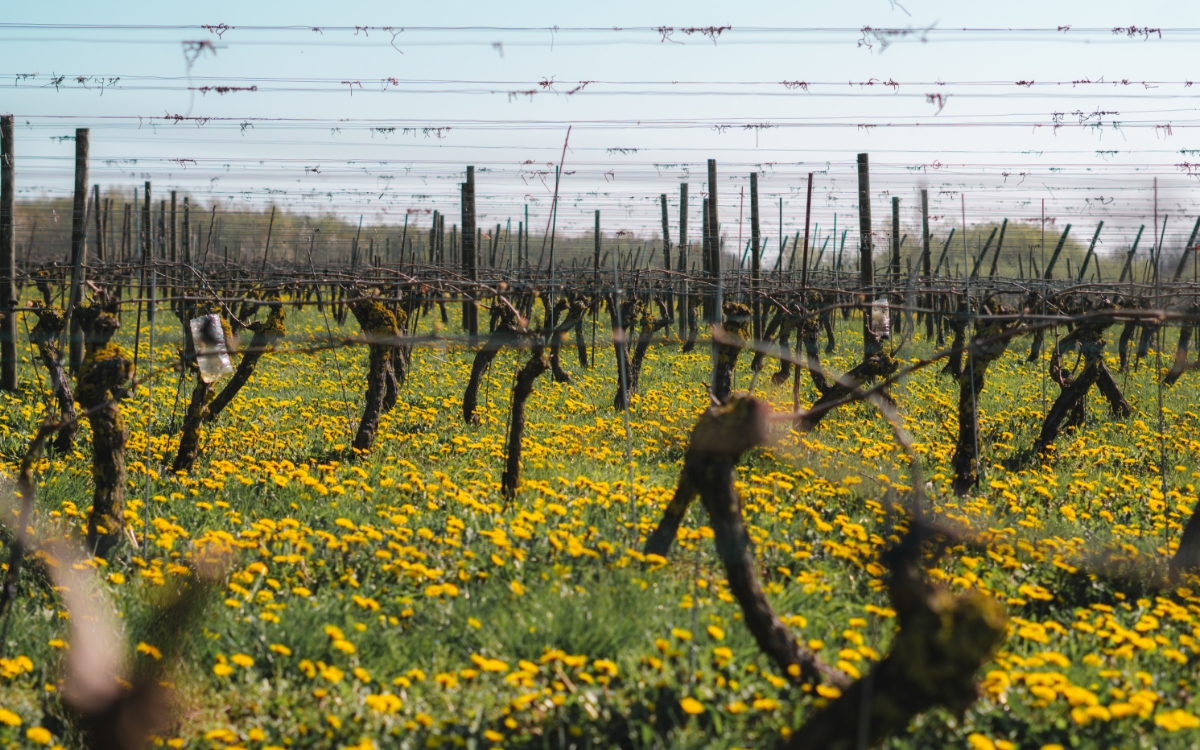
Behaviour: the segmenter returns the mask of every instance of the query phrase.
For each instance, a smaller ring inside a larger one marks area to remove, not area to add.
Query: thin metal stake
[[[147,442],[145,464],[146,480],[144,498],[144,540],[150,526],[150,508],[152,489],[152,474],[150,466],[152,455],[152,432],[154,419],[153,390],[154,377],[147,379],[148,395],[146,437]],[[149,332],[148,339],[148,349],[149,370],[153,374],[154,364],[155,323],[156,269],[151,268],[149,294],[148,319]]]
[[[1158,428],[1160,447],[1160,477],[1163,495],[1167,493],[1169,488],[1166,470],[1166,449],[1164,425],[1162,363],[1163,323],[1158,323],[1157,328],[1156,357],[1155,379],[1157,386],[1157,398]],[[1161,275],[1160,270],[1163,239],[1166,227],[1166,218],[1164,217],[1163,229],[1154,257],[1155,305],[1157,309],[1162,306],[1161,296]],[[1157,178],[1154,177],[1154,205],[1156,230],[1158,221],[1157,208]]]
[[[968,376],[970,380],[971,389],[972,409],[975,415],[973,422],[973,431],[974,451],[978,477],[977,482],[982,482],[985,476],[984,464],[980,454],[979,445],[978,427],[979,417],[976,391],[974,382],[973,355],[971,348],[972,341],[971,322],[972,315],[970,295],[970,278],[972,274],[967,274],[965,282],[965,295],[967,311],[967,318],[965,327],[967,348]],[[967,242],[967,235],[965,217],[965,195],[960,194],[961,213],[963,226],[964,268],[969,264],[970,260]]]
[[[631,526],[634,545],[638,539],[636,500],[634,489],[634,468],[632,459],[631,440],[631,430],[629,418],[629,404],[631,395],[628,390],[624,365],[625,351],[625,342],[621,342],[622,346],[617,358],[617,365],[620,388],[625,397],[623,401],[623,417],[626,440],[625,450],[629,476],[629,495]],[[621,292],[619,280],[618,259],[618,253],[613,253],[613,267],[615,284],[614,291],[614,308],[618,331],[621,336],[626,339],[621,315]]]

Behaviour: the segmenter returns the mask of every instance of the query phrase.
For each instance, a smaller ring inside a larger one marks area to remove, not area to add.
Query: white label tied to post
[[[226,345],[224,331],[219,315],[214,313],[205,315],[192,319],[189,324],[195,348],[201,379],[206,383],[212,383],[234,372]]]
[[[875,333],[878,338],[882,340],[890,338],[890,325],[889,302],[887,298],[880,298],[872,302],[871,309],[871,330]]]

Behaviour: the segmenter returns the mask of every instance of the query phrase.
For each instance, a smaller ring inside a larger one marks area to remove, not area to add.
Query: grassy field
[[[422,348],[369,457],[347,455],[365,381],[365,350],[267,356],[244,392],[205,434],[200,464],[188,477],[167,470],[191,387],[167,373],[123,405],[130,428],[128,518],[143,545],[95,562],[97,581],[124,624],[130,664],[149,663],[164,646],[156,608],[197,548],[233,548],[232,574],[168,669],[167,685],[182,707],[180,723],[165,744],[188,748],[359,747],[723,747],[771,746],[834,693],[791,687],[758,651],[726,586],[702,509],[694,506],[667,561],[647,561],[637,552],[672,493],[689,431],[707,400],[708,351],[683,355],[675,343],[652,350],[627,422],[611,408],[615,370],[611,348],[598,348],[598,369],[584,371],[569,348],[563,351],[573,384],[540,378],[530,403],[522,489],[514,503],[504,506],[499,491],[509,392],[518,357],[502,352],[481,390],[482,425],[463,426],[460,401],[472,354],[458,347]],[[958,499],[948,493],[958,391],[933,367],[917,372],[895,395],[920,452],[935,509],[988,539],[986,555],[953,548],[929,573],[954,589],[980,587],[1006,603],[1011,631],[1000,653],[979,675],[982,698],[961,717],[937,711],[924,715],[891,747],[1192,747],[1200,724],[1195,675],[1200,627],[1200,588],[1152,590],[1139,580],[1098,578],[1088,563],[1106,547],[1135,565],[1163,567],[1196,500],[1198,431],[1193,373],[1163,395],[1168,493],[1161,492],[1157,390],[1146,362],[1124,382],[1135,416],[1115,422],[1094,393],[1087,425],[1060,438],[1055,461],[1008,473],[999,461],[1030,444],[1057,386],[1023,359],[1029,343],[1022,339],[988,374],[980,438],[989,469],[976,498]],[[774,609],[827,661],[856,676],[887,651],[895,628],[877,557],[894,537],[884,498],[915,480],[882,419],[860,404],[834,413],[813,434],[780,433],[774,447],[750,453],[739,469],[745,510]],[[61,606],[47,586],[30,574],[23,581],[0,668],[0,745],[78,747],[56,695],[67,630]],[[75,454],[41,462],[36,526],[45,535],[78,533],[90,501],[87,429]],[[23,395],[3,397],[0,443],[9,474],[46,410],[45,387],[26,364]],[[325,321],[312,307],[289,315],[289,347],[324,335]],[[179,346],[179,323],[160,314],[155,359],[166,364]],[[854,365],[859,348],[850,322],[827,366],[839,372]],[[755,393],[789,409],[792,391],[761,377]],[[920,339],[899,354],[907,360],[932,350]],[[749,357],[742,357],[736,388],[750,385]],[[132,344],[132,315],[120,335]]]

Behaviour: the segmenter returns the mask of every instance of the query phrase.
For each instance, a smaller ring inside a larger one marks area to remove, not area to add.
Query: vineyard
[[[1031,191],[983,169],[975,194],[860,153],[835,165],[654,164],[636,201],[568,187],[571,128],[537,177],[547,194],[519,204],[495,167],[442,163],[442,192],[406,188],[377,211],[353,190],[329,211],[273,187],[242,203],[180,183],[128,178],[123,166],[93,169],[107,126],[71,130],[71,190],[23,182],[21,116],[0,115],[0,562],[0,742],[4,747],[261,749],[306,748],[974,748],[1194,748],[1200,724],[1194,668],[1200,658],[1200,410],[1196,406],[1200,220],[1178,186],[1149,175],[1129,205],[1108,212],[988,190]],[[717,43],[727,26],[653,30]],[[862,37],[886,45],[902,35],[867,29]],[[202,27],[219,40],[234,27]]]

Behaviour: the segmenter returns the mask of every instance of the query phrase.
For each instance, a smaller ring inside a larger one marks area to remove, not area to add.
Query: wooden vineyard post
[[[889,265],[889,284],[891,288],[891,304],[898,306],[890,310],[891,325],[892,331],[898,331],[901,318],[899,308],[903,303],[904,295],[900,292],[901,270],[900,247],[901,242],[900,231],[900,200],[898,196],[893,196],[891,203],[892,212],[891,243],[891,251]]]
[[[1101,220],[1098,225],[1090,242],[1084,259],[1080,266],[1077,278],[1077,283],[1083,283],[1089,263],[1093,257],[1098,237],[1105,223]],[[1186,257],[1186,249],[1183,257]]]
[[[1172,277],[1172,283],[1178,283],[1184,273],[1190,254],[1196,251],[1196,238],[1200,231],[1200,219],[1199,217],[1194,225],[1188,240],[1184,247]]]
[[[122,263],[128,260],[130,256],[130,246],[132,222],[132,205],[127,202],[124,204],[123,219],[122,223],[120,249],[117,260]]]
[[[429,232],[428,251],[427,251],[429,265],[437,265],[440,261],[437,255],[437,238],[438,220],[439,212],[434,210],[432,216],[431,227]]]
[[[801,284],[802,293],[806,290],[808,277],[809,255],[809,233],[811,221],[812,194],[813,184],[813,173],[809,172],[807,180],[804,241],[802,255]]]
[[[402,269],[405,259],[407,240],[409,217],[409,213],[405,212],[405,219],[400,243],[399,256],[397,266]]]
[[[84,128],[76,129],[75,179],[72,221],[71,250],[72,277],[67,316],[72,319],[69,329],[69,368],[72,373],[77,371],[83,359],[83,336],[72,310],[79,306],[82,296],[83,275],[86,257],[88,179],[89,130]]]
[[[93,186],[93,192],[92,203],[94,215],[94,225],[96,236],[96,248],[98,260],[102,262],[105,260],[105,239],[103,229],[103,218],[104,214],[99,185],[97,184]]]
[[[680,212],[678,245],[679,251],[677,255],[678,270],[682,273],[686,273],[688,269],[689,256],[688,233],[688,221],[689,187],[688,183],[680,183]],[[690,326],[689,315],[690,307],[687,300],[686,277],[685,278],[685,287],[680,298],[677,316],[680,321],[680,332],[682,337],[683,328]]]
[[[864,357],[868,358],[881,351],[882,347],[871,328],[871,308],[874,281],[872,233],[869,176],[869,158],[867,153],[860,153],[857,158],[858,172],[858,188],[860,231],[860,287],[863,297],[863,311]]]
[[[759,296],[761,281],[761,240],[760,219],[758,195],[758,175],[756,171],[750,175],[751,210],[751,279],[752,317],[752,333],[755,342],[761,341],[763,332],[762,325],[762,308]]]
[[[0,323],[0,389],[7,391],[16,391],[18,382],[17,332],[15,308],[17,304],[14,236],[15,232],[14,215],[15,178],[14,115],[0,116],[0,314],[4,315]]]
[[[184,197],[182,209],[182,235],[181,258],[184,263],[190,263],[192,253],[191,242],[190,205],[188,197]],[[172,240],[172,261],[176,260],[175,243],[174,237]],[[172,235],[174,232],[174,227],[172,227]]]
[[[359,245],[361,238],[361,233],[363,218],[362,214],[360,214],[357,231],[351,245],[350,266],[352,270],[357,269],[359,262]]]
[[[547,294],[543,301],[544,308],[546,312],[547,328],[555,328],[557,310],[555,286],[556,282],[555,267],[555,245],[557,214],[557,206],[559,187],[561,175],[561,167],[555,166],[555,185],[550,212],[551,216],[550,227],[548,273],[549,280]],[[545,238],[542,245],[545,250]],[[539,255],[539,268],[541,263],[541,259]]]
[[[104,239],[103,249],[105,254],[101,260],[107,262],[112,259],[116,249],[115,238],[115,232],[113,224],[113,216],[115,204],[115,199],[111,198],[106,198],[104,202],[105,207],[103,227]]]
[[[927,288],[931,281],[931,240],[929,228],[928,197],[928,189],[921,189],[920,193],[921,198],[922,246],[921,268],[922,282]],[[931,292],[922,296],[921,307],[925,308],[920,312],[925,321],[925,333],[926,339],[932,339],[934,335],[933,317],[931,313],[933,297]]]
[[[668,215],[667,196],[664,192],[660,197],[662,221],[663,247],[663,267],[666,273],[664,283],[665,288],[664,297],[667,313],[668,321],[674,321],[674,315],[672,285],[670,278],[670,273],[672,269],[671,260],[671,246]]]
[[[890,280],[893,285],[898,285],[900,276],[901,265],[900,256],[900,225],[899,210],[900,200],[898,196],[892,196],[892,222],[891,255],[889,268]]]
[[[710,326],[712,361],[712,375],[709,392],[714,393],[718,390],[718,374],[721,346],[715,334],[717,328],[722,322],[722,307],[720,237],[718,222],[717,171],[715,159],[709,159],[707,163],[708,197],[705,202],[708,267],[708,274],[712,283],[712,289],[706,294],[708,318],[705,322]]]
[[[813,381],[822,396],[805,412],[799,412],[798,399],[794,392],[795,425],[801,431],[813,429],[836,404],[864,383],[891,375],[899,365],[884,349],[881,339],[872,328],[874,271],[872,261],[872,246],[868,154],[858,154],[858,171],[860,234],[860,293],[862,300],[864,356],[862,362],[831,384],[821,375],[811,369],[817,363],[815,339],[810,339],[812,347],[806,346],[806,354],[809,358],[809,367],[814,376]]]
[[[599,313],[601,296],[600,291],[601,278],[600,273],[602,235],[601,230],[601,217],[600,210],[596,209],[594,213],[593,283],[594,284],[593,299],[591,307],[592,321],[591,349],[589,362],[594,366],[595,360],[597,317]]]
[[[1053,279],[1053,273],[1054,269],[1063,249],[1067,236],[1071,228],[1071,224],[1067,223],[1057,244],[1050,260],[1045,267],[1044,276],[1044,280],[1048,281]]]
[[[710,244],[708,197],[701,200],[701,264],[701,272],[706,277],[711,277],[710,265],[711,259]],[[698,302],[700,306],[700,314],[703,321],[706,325],[711,318],[710,308],[711,302],[710,295],[700,289],[698,284],[697,292]],[[697,331],[699,327],[698,320]]]
[[[596,286],[598,292],[600,281],[600,263],[601,241],[601,225],[600,210],[596,209],[594,213],[594,237],[593,260],[593,269],[594,275],[593,282]]]
[[[270,246],[273,230],[273,226],[276,210],[273,205],[268,225],[268,231],[266,237],[262,267],[262,271],[265,275],[269,259]],[[187,205],[185,200],[185,220],[187,216]],[[361,229],[361,215],[360,217],[360,231]],[[190,260],[190,249],[189,251],[189,262]]]
[[[783,228],[784,224],[783,219],[783,198],[779,197],[779,204],[778,231],[779,232],[777,259],[775,265],[776,278],[781,278],[782,272],[782,262],[786,246],[787,239],[784,233]],[[835,215],[835,223],[836,221],[836,213]]]
[[[474,166],[466,166],[466,180],[462,188],[461,214],[462,220],[462,237],[461,256],[464,274],[471,282],[477,281],[476,248],[475,178]],[[468,333],[470,344],[474,346],[478,336],[477,308],[475,299],[477,292],[473,286],[464,297],[463,308],[463,323]]]
[[[169,256],[172,263],[176,262],[179,257],[179,245],[177,235],[177,191],[173,190],[170,193],[170,216],[169,239]],[[185,248],[188,240],[186,205],[187,198],[185,198],[185,220],[183,234]]]
[[[149,180],[144,183],[144,198],[142,208],[141,225],[140,229],[141,233],[141,247],[142,259],[145,263],[152,259],[151,212],[151,184]]]
[[[994,277],[997,271],[999,259],[1004,240],[1005,233],[1007,225],[1007,217],[1002,222],[999,233],[999,236],[996,249],[994,253],[989,273],[989,278]]]
[[[809,172],[807,179],[804,238],[802,258],[801,283],[801,297],[800,310],[802,314],[806,313],[808,270],[809,236],[811,217],[813,178],[813,173]],[[802,368],[796,367],[793,376],[793,386],[792,391],[793,411],[799,411],[799,386]],[[799,345],[804,339],[804,325],[802,321],[801,328],[797,332],[797,352],[799,349]],[[794,265],[795,247],[793,246],[792,260],[788,266]],[[813,376],[819,380],[822,376],[813,370]],[[787,371],[781,370],[786,375]]]
[[[148,283],[147,266],[149,262],[149,208],[151,188],[151,182],[147,180],[144,184],[144,200],[138,217],[136,231],[131,227],[131,244],[136,243],[141,253],[141,269],[139,275],[139,298],[145,296],[146,288]],[[139,300],[137,304],[136,322],[133,351],[134,357],[134,370],[136,373],[139,360],[141,329],[142,305]],[[137,193],[135,188],[134,195],[134,205],[131,212],[131,221],[134,214],[138,214]]]
[[[716,160],[711,158],[707,161],[708,179],[707,219],[708,249],[709,254],[708,269],[714,285],[714,292],[710,293],[711,303],[709,324],[713,324],[719,321],[721,316],[720,305],[721,301],[719,292],[721,272],[720,241]]]

